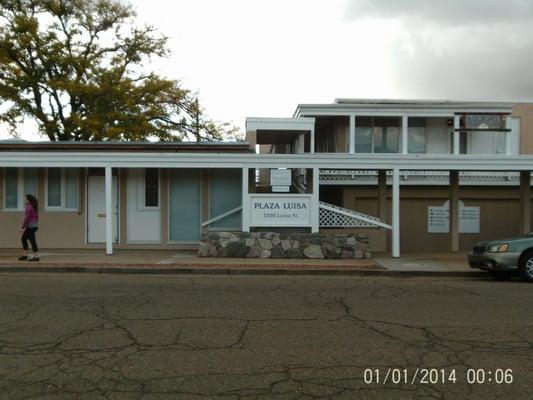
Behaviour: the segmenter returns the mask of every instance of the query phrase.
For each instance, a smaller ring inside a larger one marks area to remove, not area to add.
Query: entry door
[[[89,243],[105,243],[106,237],[105,183],[105,176],[88,176],[87,197],[87,227],[88,233],[87,235]],[[112,176],[112,184],[113,236],[114,243],[118,243],[118,180],[116,176]]]

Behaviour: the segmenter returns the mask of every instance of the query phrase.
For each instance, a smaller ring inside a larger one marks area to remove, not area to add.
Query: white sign
[[[459,212],[459,233],[480,233],[480,207],[460,207]]]
[[[290,191],[290,187],[288,186],[272,186],[272,192],[288,192]]]
[[[447,207],[428,207],[428,233],[449,233],[449,211]]]
[[[292,177],[291,176],[291,170],[289,169],[271,169],[270,172],[270,185],[273,186],[290,186],[291,184]]]
[[[464,206],[463,202],[459,201],[459,233],[480,233],[480,208],[476,206],[470,207]],[[428,224],[427,229],[428,233],[449,233],[449,212],[448,201],[442,206],[434,207],[428,207]]]
[[[251,226],[260,227],[307,227],[311,226],[311,200],[310,196],[294,195],[280,195],[276,196],[270,195],[265,195],[261,196],[250,196],[250,208]]]

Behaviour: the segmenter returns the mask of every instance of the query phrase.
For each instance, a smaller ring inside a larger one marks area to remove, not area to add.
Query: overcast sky
[[[173,52],[171,58],[157,61],[152,67],[171,78],[180,78],[186,87],[199,91],[201,100],[212,118],[244,127],[245,116],[291,116],[298,103],[331,102],[337,97],[370,98],[410,98],[468,100],[524,100],[533,98],[533,0],[523,0],[223,0],[129,0],[138,12],[140,22],[152,24],[170,38],[169,44]]]

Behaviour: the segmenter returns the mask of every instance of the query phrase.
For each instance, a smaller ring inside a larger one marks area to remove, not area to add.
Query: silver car
[[[514,273],[518,273],[522,279],[529,282],[533,282],[533,233],[525,236],[499,240],[479,242],[474,245],[472,252],[468,255],[469,267],[489,271],[496,279],[509,279]]]

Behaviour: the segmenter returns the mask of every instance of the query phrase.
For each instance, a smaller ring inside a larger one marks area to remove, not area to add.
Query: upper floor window
[[[506,154],[506,139],[507,134],[510,130],[506,127],[506,121],[507,115],[503,114],[479,114],[474,113],[470,114],[462,114],[460,120],[460,154]]]
[[[355,143],[355,151],[359,153],[399,153],[399,140],[401,117],[372,117],[356,116]]]
[[[30,194],[37,196],[37,168],[4,168],[4,209],[9,210],[24,210],[25,195]]]
[[[414,154],[426,153],[426,117],[408,117],[408,153],[416,153]]]
[[[45,189],[46,187],[46,208],[52,210],[78,210],[78,198],[79,188],[78,169],[72,168],[47,168]]]

